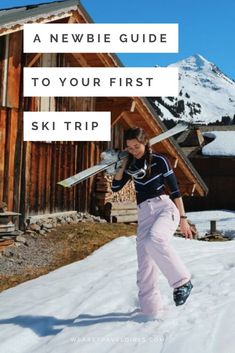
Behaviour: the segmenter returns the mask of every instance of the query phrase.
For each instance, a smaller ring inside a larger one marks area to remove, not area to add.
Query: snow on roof
[[[214,140],[206,145],[202,148],[202,154],[204,155],[217,156],[235,156],[235,131],[214,131],[212,132],[207,132],[203,133],[204,138],[205,137],[214,138]]]

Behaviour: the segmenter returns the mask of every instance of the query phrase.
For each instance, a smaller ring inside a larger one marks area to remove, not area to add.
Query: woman
[[[170,242],[172,236],[180,223],[181,232],[185,235],[185,238],[192,238],[192,233],[186,217],[183,203],[174,173],[168,161],[165,156],[152,152],[150,148],[149,141],[143,129],[135,127],[126,131],[125,136],[126,149],[129,153],[129,157],[124,160],[113,179],[112,190],[115,192],[119,191],[132,177],[135,185],[138,211],[137,250],[138,269],[137,274],[137,284],[139,288],[139,294],[138,292],[141,313],[153,317],[157,317],[163,308],[158,284],[159,276],[159,268],[168,280],[170,286],[175,289],[173,291],[173,296],[176,306],[184,304],[188,297],[193,287],[190,280],[191,276],[184,264],[177,254]],[[170,198],[165,191],[165,185],[167,185],[170,191]]]

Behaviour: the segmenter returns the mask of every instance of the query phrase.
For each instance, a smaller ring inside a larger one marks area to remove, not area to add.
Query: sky
[[[165,277],[160,273],[160,288],[165,309],[157,320],[146,322],[145,318],[137,313],[138,306],[136,276],[137,265],[136,256],[136,236],[122,236],[106,244],[84,259],[58,269],[48,274],[21,284],[0,293],[0,351],[8,353],[75,353],[79,352],[100,353],[140,353],[144,351],[150,353],[199,353],[234,353],[235,341],[235,295],[235,240],[220,242],[211,242],[173,238],[173,245],[184,261],[192,276],[193,289],[185,305],[175,307],[172,296],[172,291]],[[234,230],[235,213],[230,211],[207,211],[187,214],[194,223],[195,221],[203,234],[208,228],[210,219],[219,219],[217,229]]]
[[[165,66],[197,53],[216,64],[223,72],[231,78],[235,80],[235,29],[234,25],[235,21],[235,0],[213,1],[215,0],[169,0],[165,1],[149,0],[144,1],[138,0],[121,0],[117,1],[103,0],[82,0],[81,2],[95,22],[100,23],[179,23],[179,29],[180,33],[179,38],[180,48],[178,54],[120,54],[119,57],[125,66],[154,66],[156,65]],[[40,0],[1,0],[0,8],[12,7],[45,2]]]

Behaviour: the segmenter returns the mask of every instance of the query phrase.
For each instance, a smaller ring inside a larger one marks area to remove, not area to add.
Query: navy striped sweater
[[[175,175],[170,164],[168,160],[165,156],[160,154],[152,153],[151,166],[151,171],[150,176],[146,176],[142,179],[133,179],[135,185],[137,204],[139,204],[147,199],[156,197],[166,193],[165,186],[168,185],[170,192],[170,197],[173,199],[181,197],[180,191],[177,182]],[[112,191],[115,192],[119,191],[131,178],[131,176],[125,172],[124,172],[121,180],[117,180],[113,179],[112,186]],[[134,164],[134,168],[139,169],[144,168],[145,158],[145,154],[142,158],[136,159]]]

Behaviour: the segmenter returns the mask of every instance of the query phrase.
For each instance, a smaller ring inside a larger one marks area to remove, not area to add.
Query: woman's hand
[[[128,157],[125,157],[121,162],[121,164],[116,171],[116,174],[114,176],[114,180],[121,180],[123,176],[124,171],[125,171],[128,161]]]
[[[181,233],[185,236],[185,239],[192,239],[194,234],[196,233],[187,222],[187,216],[186,218],[183,202],[182,197],[180,197],[174,199],[174,202],[177,207],[179,211],[180,217],[180,229]]]
[[[124,171],[126,167],[128,162],[128,156],[124,158],[121,162],[121,166],[120,169],[121,167]]]
[[[180,221],[180,228],[181,232],[185,237],[186,240],[188,238],[191,239],[193,238],[193,232],[190,226],[185,218],[181,218]]]

